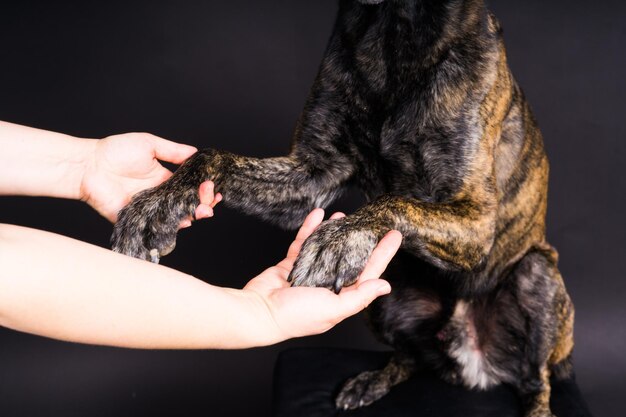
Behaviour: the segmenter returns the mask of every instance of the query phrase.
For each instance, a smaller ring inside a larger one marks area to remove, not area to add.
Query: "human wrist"
[[[85,178],[90,169],[92,169],[95,162],[95,155],[98,143],[98,139],[91,139],[72,137],[71,140],[73,143],[71,155],[65,161],[67,168],[67,197],[71,199],[86,201],[90,191],[85,187],[86,183]]]
[[[81,198],[80,186],[86,163],[95,146],[94,140],[84,139],[60,133],[18,125],[6,122],[0,122],[0,146],[4,151],[0,156],[0,195],[11,195],[40,196],[75,199]]]
[[[243,290],[237,290],[242,307],[241,311],[246,311],[248,318],[244,328],[250,329],[244,332],[246,340],[242,341],[245,347],[260,347],[272,345],[288,339],[289,337],[279,325],[275,318],[270,300],[264,295],[253,290],[243,288]]]
[[[77,137],[61,133],[41,130],[35,130],[36,134],[32,137],[38,140],[33,142],[33,146],[40,146],[44,151],[32,164],[41,164],[42,177],[36,178],[32,181],[30,195],[35,195],[78,200],[82,200],[82,183],[87,167],[91,163],[97,142],[97,140]]]

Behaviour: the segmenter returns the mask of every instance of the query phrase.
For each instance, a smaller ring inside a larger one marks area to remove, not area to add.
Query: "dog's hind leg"
[[[368,307],[367,314],[368,325],[380,341],[394,348],[395,352],[387,365],[381,369],[364,372],[351,378],[342,385],[334,402],[338,409],[352,409],[368,405],[378,400],[385,395],[395,386],[401,383],[420,371],[438,365],[440,360],[446,360],[445,355],[437,348],[440,342],[436,337],[451,314],[452,300],[445,293],[443,283],[435,268],[419,260],[405,251],[399,251],[386,270],[383,277],[391,282],[394,289],[389,295],[376,300]],[[422,279],[416,280],[416,275]]]
[[[396,352],[389,362],[383,369],[364,372],[352,378],[345,382],[335,400],[335,404],[337,408],[346,410],[353,409],[369,405],[382,397],[388,393],[392,387],[406,380],[413,374],[416,369],[416,362],[410,357],[401,353]]]
[[[558,378],[568,377],[571,372],[570,356],[573,346],[573,322],[574,310],[556,265],[556,252],[547,246],[529,253],[520,261],[514,272],[516,283],[516,298],[526,323],[526,342],[520,369],[521,373],[517,379],[516,386],[526,410],[526,417],[553,417],[550,408],[550,376],[553,371]]]

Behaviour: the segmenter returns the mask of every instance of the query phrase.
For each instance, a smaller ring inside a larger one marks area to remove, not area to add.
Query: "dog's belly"
[[[383,342],[412,356],[423,360],[425,365],[438,369],[452,369],[456,367],[442,347],[442,342],[438,337],[451,318],[456,300],[453,289],[453,284],[443,273],[433,266],[401,250],[392,261],[383,276],[391,283],[392,291],[389,295],[376,299],[367,310],[368,320],[375,335]]]
[[[468,301],[460,300],[456,304],[453,314],[449,322],[438,336],[444,343],[443,349],[458,364],[458,369],[450,373],[449,378],[454,382],[459,382],[469,388],[487,389],[506,381],[506,372],[500,368],[498,363],[490,358],[489,352],[493,347],[484,345],[484,334],[479,334],[472,307]]]
[[[503,383],[511,383],[522,358],[524,346],[519,341],[525,333],[525,320],[518,307],[515,297],[515,280],[507,280],[494,290],[470,301],[457,296],[455,288],[458,277],[453,277],[405,253],[401,253],[394,260],[384,277],[392,283],[392,294],[375,301],[368,310],[368,318],[376,336],[395,349],[415,357],[420,365],[436,371],[444,380],[470,388],[485,389]]]

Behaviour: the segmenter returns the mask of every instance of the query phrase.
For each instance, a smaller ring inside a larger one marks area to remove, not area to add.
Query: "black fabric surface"
[[[368,407],[352,411],[337,411],[334,406],[334,398],[345,380],[363,371],[383,368],[390,356],[390,352],[378,352],[332,349],[293,349],[281,353],[275,366],[272,412],[273,417],[328,417],[332,416],[363,417],[377,416],[392,417],[408,416],[433,417],[522,417],[520,403],[513,389],[507,386],[499,386],[487,391],[472,391],[445,383],[433,375],[419,374],[392,389],[385,397]],[[553,413],[558,417],[590,417],[591,415],[574,379],[553,382],[551,404]]]

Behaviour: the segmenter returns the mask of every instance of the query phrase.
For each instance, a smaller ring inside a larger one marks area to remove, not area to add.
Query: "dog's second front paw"
[[[377,235],[373,231],[352,224],[349,217],[326,221],[305,241],[288,279],[295,286],[324,287],[339,292],[343,287],[351,285],[356,281],[378,241]]]
[[[181,193],[177,195],[158,187],[138,193],[127,206],[120,211],[111,239],[112,247],[114,251],[138,258],[158,263],[160,257],[167,255],[174,249],[176,242],[176,236],[181,220],[190,216],[194,211],[199,201],[197,195],[193,193]]]

